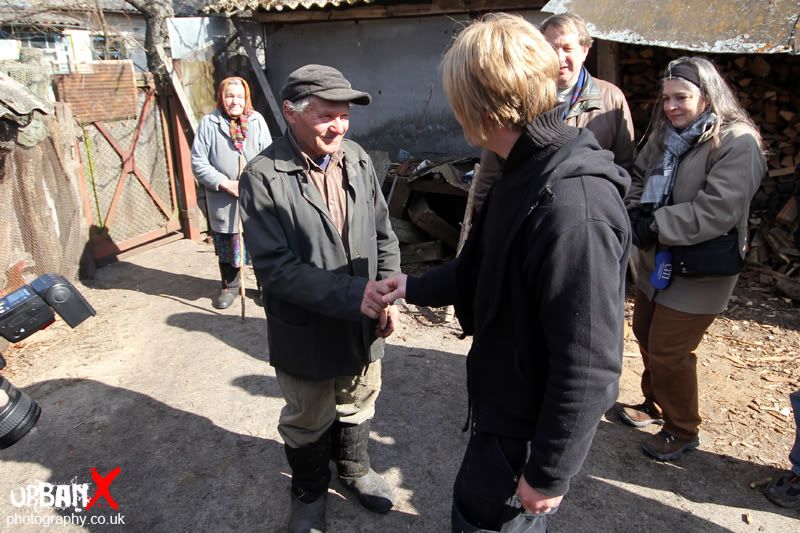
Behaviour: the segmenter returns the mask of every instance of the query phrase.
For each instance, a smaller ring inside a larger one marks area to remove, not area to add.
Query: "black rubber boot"
[[[342,484],[356,495],[363,506],[372,512],[385,513],[391,509],[394,503],[394,496],[387,482],[371,468],[367,451],[370,429],[370,420],[359,425],[343,424],[337,421],[333,424],[331,433],[332,441],[332,457],[336,464],[338,475]]]
[[[292,471],[291,507],[287,530],[291,533],[321,533],[325,531],[326,525],[326,496],[331,475],[329,467],[330,455],[330,436],[326,433],[324,437],[312,444],[298,448],[293,448],[285,444],[285,452]]]
[[[240,269],[228,263],[219,263],[219,267],[222,280],[220,292],[212,298],[212,306],[217,309],[225,309],[231,306],[239,293],[240,283]]]

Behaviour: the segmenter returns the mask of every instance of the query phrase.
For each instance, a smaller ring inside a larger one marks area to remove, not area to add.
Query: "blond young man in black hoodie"
[[[625,275],[630,245],[629,223],[622,199],[630,181],[628,175],[613,163],[612,153],[601,149],[592,133],[566,125],[556,101],[557,56],[540,32],[521,17],[496,13],[472,24],[458,36],[442,61],[444,90],[469,143],[494,151],[506,160],[502,176],[491,192],[458,259],[417,279],[401,274],[380,283],[386,304],[404,296],[411,303],[434,306],[454,304],[463,331],[474,339],[467,361],[467,385],[470,409],[471,437],[455,482],[452,514],[453,531],[546,532],[546,517],[555,512],[584,461],[600,419],[617,397],[623,337]]]

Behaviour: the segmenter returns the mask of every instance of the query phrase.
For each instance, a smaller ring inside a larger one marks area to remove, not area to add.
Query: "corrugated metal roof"
[[[87,24],[66,14],[57,12],[49,12],[29,13],[14,11],[0,11],[0,24],[12,27],[26,27],[30,26],[35,27],[60,28],[85,29]]]
[[[800,0],[551,0],[541,10],[553,13],[574,12],[585,19],[593,36],[607,40],[715,53],[800,53],[800,38],[797,34],[800,14]]]
[[[291,11],[303,8],[307,9],[331,7],[350,6],[373,3],[375,0],[220,0],[205,7],[204,12],[233,12],[250,10],[277,11]]]
[[[7,6],[20,11],[37,12],[48,11],[53,12],[58,11],[63,12],[67,11],[78,12],[94,11],[98,8],[95,0],[12,0],[5,2]],[[139,11],[124,0],[99,0],[100,7],[106,12],[123,12],[134,13]]]
[[[21,125],[26,125],[30,120],[29,116],[33,111],[37,110],[49,115],[52,111],[51,105],[41,99],[31,92],[24,86],[13,79],[4,73],[0,72],[0,118],[14,121]]]

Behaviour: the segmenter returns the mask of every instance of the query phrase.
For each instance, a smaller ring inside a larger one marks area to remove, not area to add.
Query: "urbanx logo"
[[[103,477],[95,468],[90,468],[91,477],[97,487],[94,494],[89,497],[90,483],[77,483],[75,478],[70,484],[53,484],[40,481],[11,491],[11,504],[18,508],[25,507],[32,508],[37,511],[43,508],[71,509],[75,512],[92,509],[102,498],[114,511],[118,510],[119,505],[110,492],[110,486],[121,471],[121,467],[117,467]]]

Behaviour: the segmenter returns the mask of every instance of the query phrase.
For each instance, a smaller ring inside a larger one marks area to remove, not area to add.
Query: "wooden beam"
[[[795,21],[794,34],[794,38],[792,44],[794,54],[800,54],[800,17]]]
[[[418,244],[426,241],[429,237],[415,225],[411,223],[398,218],[390,217],[390,222],[393,230],[401,243],[414,244]]]
[[[420,192],[441,194],[453,196],[464,197],[468,197],[468,192],[451,184],[443,179],[436,177],[431,179],[421,178],[416,179],[409,184],[411,190]]]
[[[432,241],[428,242],[413,244],[400,244],[401,260],[401,264],[405,265],[408,264],[441,260],[444,256],[444,251],[441,241]]]
[[[258,59],[254,48],[245,30],[242,26],[242,20],[237,17],[233,17],[232,20],[239,36],[239,41],[244,45],[251,67],[255,74],[258,82],[268,104],[273,119],[273,123],[278,125],[280,132],[274,132],[273,138],[280,136],[286,127],[284,119],[267,78],[261,65]]]
[[[404,212],[411,193],[410,185],[406,176],[395,175],[389,194],[387,198],[387,203],[390,216],[400,219]]]
[[[618,86],[619,85],[618,50],[618,43],[604,40],[596,40],[597,62],[597,77]]]
[[[165,66],[174,91],[185,114],[193,135],[197,132],[198,123],[192,109],[191,104],[180,80],[175,71],[171,58],[167,56],[162,45],[157,43],[156,50],[160,59]]]
[[[180,188],[182,195],[180,205],[180,217],[183,223],[183,230],[185,238],[200,242],[201,237],[200,222],[202,214],[199,208],[195,181],[191,166],[191,147],[186,135],[184,127],[185,122],[178,113],[172,113],[173,146],[175,150],[177,171]]]
[[[409,218],[419,227],[434,237],[443,241],[453,249],[457,249],[459,238],[459,231],[438,215],[430,208],[424,196],[420,196],[409,206],[408,210]]]
[[[440,15],[464,14],[489,11],[530,10],[539,10],[548,2],[544,0],[527,2],[497,2],[490,0],[457,0],[453,1],[441,0],[434,0],[429,5],[411,4],[349,7],[336,9],[301,10],[286,12],[255,12],[252,19],[259,22],[301,23],[312,22],[357,20],[408,17],[418,17]]]

